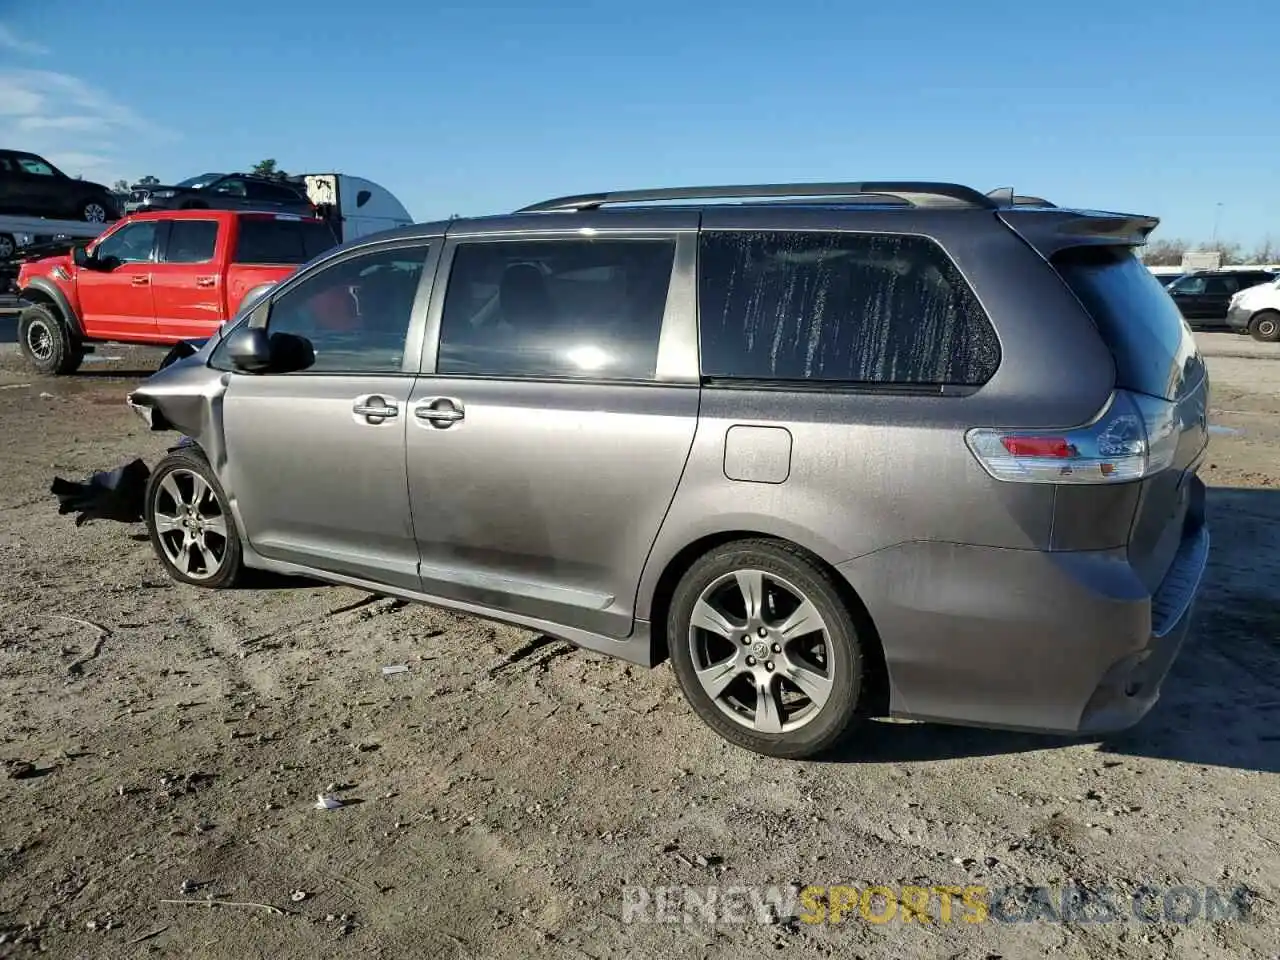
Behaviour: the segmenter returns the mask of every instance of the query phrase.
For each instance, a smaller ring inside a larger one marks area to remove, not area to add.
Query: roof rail
[[[892,197],[919,207],[956,207],[996,209],[999,203],[971,187],[945,182],[875,181],[856,183],[844,182],[709,186],[633,190],[574,195],[552,199],[521,208],[518,213],[547,212],[573,212],[597,209],[608,204],[640,203],[657,201],[774,198],[802,198],[843,199],[878,195]]]

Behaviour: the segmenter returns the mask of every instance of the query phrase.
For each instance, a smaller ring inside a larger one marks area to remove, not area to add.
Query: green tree
[[[156,177],[152,175],[145,175],[137,182],[142,185],[152,185],[159,184],[160,180]]]
[[[283,179],[289,175],[277,166],[277,161],[273,158],[268,158],[260,161],[252,167],[250,172],[255,175],[277,179]]]

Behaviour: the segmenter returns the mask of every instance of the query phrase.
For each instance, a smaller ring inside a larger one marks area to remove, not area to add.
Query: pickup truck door
[[[166,222],[160,231],[159,258],[153,269],[152,284],[157,335],[166,339],[204,338],[210,336],[225,318],[225,263],[227,255],[226,220],[211,219],[179,219]]]
[[[82,325],[89,336],[98,339],[118,339],[126,341],[155,341],[156,332],[152,285],[159,220],[145,220],[126,223],[105,235],[91,250],[99,266],[77,270],[77,287]]]

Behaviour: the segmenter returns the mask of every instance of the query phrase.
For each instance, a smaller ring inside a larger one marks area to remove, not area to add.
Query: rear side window
[[[216,221],[188,220],[176,220],[171,223],[165,258],[166,262],[175,263],[199,263],[211,261],[214,257],[218,228]]]
[[[257,218],[241,218],[233,262],[245,264],[276,264],[295,265],[307,262],[315,256],[336,245],[337,241],[330,227],[322,221]]]
[[[660,335],[674,256],[674,240],[567,239],[460,243],[455,252],[444,305],[437,368],[440,374],[505,377],[651,380],[655,377]]]
[[[1054,257],[1053,264],[1092,317],[1116,362],[1118,387],[1174,400],[1184,380],[1197,384],[1204,367],[1193,336],[1173,298],[1128,247],[1084,247],[1065,250]]]
[[[702,373],[711,378],[890,385],[979,385],[991,378],[999,363],[998,339],[975,295],[943,250],[934,241],[916,236],[820,232],[725,232],[704,232],[700,247],[699,317]]]

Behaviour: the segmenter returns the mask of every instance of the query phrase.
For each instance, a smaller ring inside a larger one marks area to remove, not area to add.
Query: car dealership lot
[[[274,580],[255,590],[213,593],[170,583],[136,527],[103,522],[76,529],[47,490],[54,474],[71,479],[142,456],[153,464],[175,436],[147,434],[122,397],[157,361],[157,351],[106,347],[73,378],[34,377],[15,353],[11,323],[0,316],[0,704],[0,956],[47,950],[51,956],[298,956],[322,951],[381,956],[728,956],[782,947],[818,953],[909,956],[1272,957],[1280,922],[1280,657],[1280,362],[1280,347],[1226,334],[1201,335],[1211,363],[1215,433],[1202,475],[1209,484],[1213,552],[1196,635],[1175,666],[1160,704],[1137,729],[1099,743],[921,725],[870,725],[864,745],[824,763],[777,762],[729,748],[691,715],[666,665],[649,672],[509,628],[335,588]],[[789,884],[891,888],[1081,884],[1130,891],[1144,884],[1237,892],[1250,909],[1237,919],[1175,923],[1096,922],[872,923],[855,910],[841,924],[735,921],[654,922],[656,911],[624,912],[628,889],[781,887]],[[325,791],[348,801],[337,811],[312,809]],[[208,899],[233,905],[210,907],[161,902]]]

